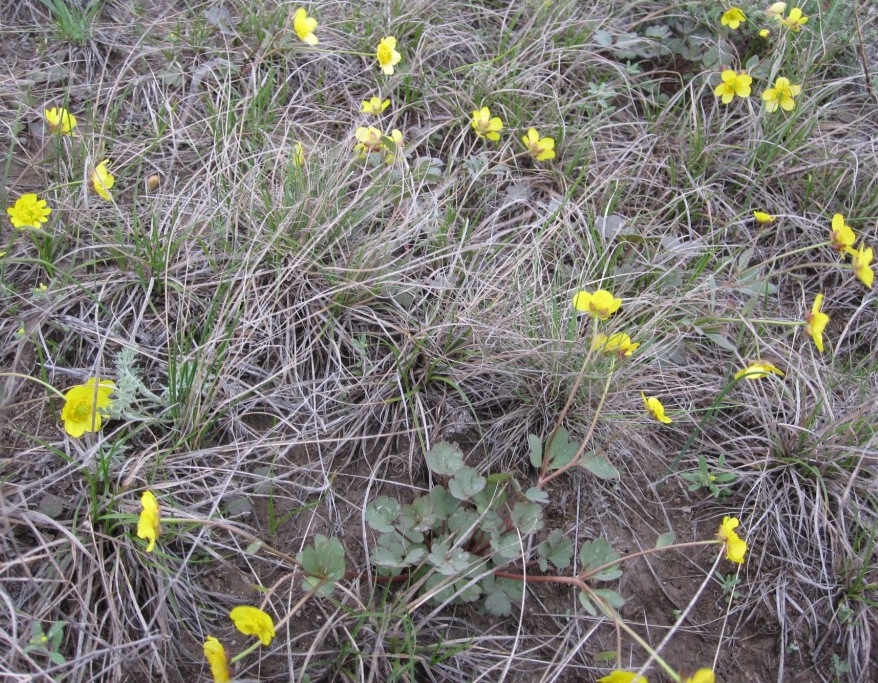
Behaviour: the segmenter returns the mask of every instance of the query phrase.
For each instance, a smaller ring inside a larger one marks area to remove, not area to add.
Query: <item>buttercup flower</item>
[[[260,609],[249,606],[237,606],[231,610],[229,615],[238,630],[245,635],[254,635],[258,637],[263,645],[267,646],[271,643],[275,636],[275,630],[273,621],[270,615]]]
[[[355,151],[359,151],[361,158],[370,153],[381,151],[383,144],[381,131],[372,126],[367,127],[358,127],[355,132],[355,136],[359,143],[354,147]]]
[[[695,672],[692,676],[683,678],[683,683],[715,683],[715,675],[712,669],[703,668]]]
[[[204,654],[210,666],[214,683],[230,683],[231,679],[228,663],[228,656],[224,647],[215,637],[209,636],[203,644],[203,648]]]
[[[769,88],[762,93],[762,98],[766,103],[766,110],[770,113],[776,111],[779,107],[786,111],[790,111],[794,109],[795,105],[795,99],[801,92],[801,85],[791,85],[789,79],[782,77],[778,77],[773,88]]]
[[[538,131],[534,128],[530,128],[527,134],[522,139],[532,156],[538,161],[544,161],[549,160],[555,157],[554,147],[555,143],[554,139],[550,137],[540,138]]]
[[[622,302],[620,298],[616,298],[608,291],[603,289],[599,289],[592,294],[586,291],[580,291],[576,293],[573,299],[573,305],[578,311],[588,313],[594,317],[604,320],[608,319],[612,314],[619,310]]]
[[[847,225],[842,214],[837,213],[833,216],[831,225],[832,227],[831,239],[836,250],[843,252],[854,245],[856,241],[856,236],[851,227]]]
[[[145,491],[141,497],[142,512],[140,514],[137,530],[137,537],[148,540],[148,544],[146,548],[146,552],[153,552],[157,537],[161,534],[160,511],[157,500],[153,493],[149,491]]]
[[[806,314],[806,333],[811,336],[818,351],[822,353],[824,350],[823,333],[830,319],[828,315],[822,312],[821,310],[824,299],[824,294],[818,293],[815,298],[810,313]]]
[[[53,108],[44,111],[45,118],[51,131],[63,135],[71,135],[77,124],[77,120],[69,111],[64,108]]]
[[[721,25],[726,26],[733,30],[738,29],[741,24],[747,21],[745,14],[740,8],[732,7],[723,14],[721,18]]]
[[[47,222],[52,209],[48,207],[46,200],[38,199],[36,194],[24,194],[18,199],[14,205],[6,209],[13,226],[18,229],[31,228],[39,229],[43,223]]]
[[[665,424],[672,424],[672,419],[666,416],[664,406],[658,398],[651,397],[647,397],[644,392],[641,392],[643,403],[647,411],[657,420]]]
[[[756,361],[751,363],[746,367],[738,371],[734,376],[735,381],[743,378],[751,380],[755,380],[773,374],[783,377],[786,374],[769,362],[763,361]]]
[[[766,28],[765,29],[761,29],[758,33],[758,34],[761,38],[765,39],[769,38],[770,34],[770,30]]]
[[[768,17],[782,22],[782,17],[785,11],[787,6],[786,2],[775,2],[766,9],[765,12]]]
[[[299,39],[311,46],[316,46],[319,42],[314,32],[318,25],[316,19],[309,17],[306,9],[302,8],[298,8],[294,14],[293,27]]]
[[[723,104],[727,104],[731,103],[735,96],[746,98],[750,96],[751,90],[752,77],[745,73],[739,73],[731,69],[726,69],[721,74],[722,83],[717,86],[714,91],[715,96],[721,97]]]
[[[64,422],[64,427],[67,434],[75,438],[82,436],[85,432],[95,432],[101,429],[102,418],[108,416],[106,410],[111,404],[110,396],[114,389],[114,383],[110,380],[101,380],[97,378],[91,378],[83,385],[77,385],[68,390],[65,395],[65,404],[61,412],[61,418]]]
[[[364,100],[362,103],[361,112],[373,115],[379,115],[390,106],[391,103],[389,99],[381,100],[378,96],[373,96],[368,100]]]
[[[108,201],[112,201],[112,197],[109,191],[114,185],[115,179],[113,175],[108,171],[107,166],[110,160],[104,160],[97,165],[91,176],[93,187],[95,191],[99,196]]]
[[[776,216],[760,211],[753,211],[753,215],[756,221],[761,224],[769,224],[775,222]]]
[[[384,37],[379,43],[376,53],[376,57],[383,72],[387,75],[392,75],[394,72],[394,66],[401,61],[401,54],[395,50],[398,41],[393,37]]]
[[[724,541],[726,545],[726,558],[731,561],[739,564],[743,563],[747,547],[746,542],[741,539],[734,530],[739,526],[739,521],[737,518],[725,516],[716,537]]]
[[[787,18],[781,18],[781,20],[785,26],[791,30],[796,32],[800,31],[802,26],[808,22],[808,17],[803,15],[802,10],[798,7],[794,7],[790,12]]]
[[[609,336],[601,333],[597,333],[592,343],[592,349],[608,353],[616,353],[620,358],[630,356],[640,345],[640,343],[633,343],[629,335],[622,333],[615,333]]]
[[[845,250],[852,256],[852,264],[853,270],[857,278],[867,287],[871,289],[874,283],[874,272],[871,265],[874,256],[872,247],[867,247],[861,242],[861,246],[856,250],[849,247]]]
[[[597,680],[597,683],[648,683],[648,678],[641,676],[637,676],[635,673],[623,670],[614,670],[609,674]]]
[[[484,107],[473,112],[473,118],[471,124],[477,135],[481,138],[486,138],[493,141],[499,140],[499,132],[503,127],[502,120],[498,117],[491,117],[491,113],[489,107]]]

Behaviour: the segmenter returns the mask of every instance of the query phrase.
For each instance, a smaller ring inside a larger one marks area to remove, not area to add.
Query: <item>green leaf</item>
[[[616,659],[617,653],[615,650],[610,650],[608,651],[604,651],[597,653],[593,657],[594,662],[605,662],[612,661]]]
[[[399,515],[401,507],[398,501],[388,496],[380,496],[366,506],[365,517],[366,521],[373,530],[384,533],[389,533],[395,530],[394,523]]]
[[[332,594],[335,582],[343,578],[345,573],[344,548],[339,540],[318,534],[315,537],[313,546],[307,546],[297,555],[297,559],[301,564],[307,575],[302,582],[305,590],[310,591],[322,583],[324,584],[317,591],[317,595],[327,597]]]
[[[516,503],[510,516],[510,520],[514,526],[518,529],[522,536],[526,536],[542,528],[543,524],[542,515],[542,509],[538,504],[531,503],[520,502]]]
[[[256,555],[263,546],[263,541],[258,540],[249,544],[245,549],[245,553],[249,555]]]
[[[492,536],[490,544],[495,554],[503,560],[510,560],[519,557],[522,551],[521,542],[517,533],[511,532],[503,534],[495,532]]]
[[[439,573],[449,576],[460,574],[470,569],[470,568],[481,559],[473,554],[466,551],[459,547],[452,547],[450,540],[439,542],[434,542],[427,559],[436,569]]]
[[[496,590],[486,594],[485,600],[485,610],[493,616],[500,617],[510,616],[512,611],[512,603],[508,596],[501,590]]]
[[[543,460],[541,439],[537,436],[529,433],[527,438],[530,452],[530,462],[534,468],[541,468]]]
[[[449,517],[447,521],[448,530],[456,535],[458,542],[462,542],[463,536],[465,533],[467,539],[478,527],[480,520],[479,516],[472,510],[464,507],[458,507]]]
[[[65,658],[60,652],[50,652],[48,656],[51,662],[57,665],[63,665],[67,662]]]
[[[597,612],[594,605],[591,601],[586,593],[581,591],[579,594],[579,598],[580,602],[584,608],[591,616],[595,617],[597,616]]]
[[[555,470],[560,469],[571,462],[573,458],[579,450],[579,443],[569,441],[569,434],[567,430],[563,428],[559,428],[550,446],[548,455],[550,459],[549,470]]]
[[[563,570],[570,566],[571,561],[573,554],[573,543],[560,530],[556,529],[550,533],[548,538],[538,545],[537,550],[539,558],[539,564],[541,571],[547,571],[549,561],[558,569]]]
[[[624,600],[616,591],[608,589],[593,589],[593,592],[596,597],[600,598],[616,611],[620,610],[624,605]]]
[[[430,490],[428,495],[430,499],[435,519],[434,525],[438,522],[446,520],[455,510],[459,509],[459,502],[450,495],[444,486],[437,485]]]
[[[676,538],[674,532],[665,532],[659,536],[656,542],[655,548],[661,548],[669,546],[675,543]]]
[[[506,502],[507,496],[505,489],[505,482],[496,481],[489,477],[484,489],[472,497],[472,501],[476,506],[479,513],[483,514],[490,510],[495,510],[499,508]]]
[[[525,496],[531,501],[535,503],[546,504],[549,502],[549,498],[548,494],[544,491],[535,487],[531,487],[525,492]]]
[[[427,465],[431,472],[438,475],[447,476],[451,476],[464,466],[463,454],[460,448],[456,445],[445,441],[441,441],[433,446],[427,453],[425,457]]]
[[[431,531],[436,520],[436,516],[433,506],[433,502],[428,496],[423,496],[414,500],[411,504],[403,506],[399,516],[399,520],[397,524],[399,530],[412,530],[418,532],[427,532]]]
[[[595,452],[591,452],[584,455],[579,465],[601,479],[610,480],[618,479],[620,475],[618,470],[603,456]]]
[[[600,538],[592,541],[587,541],[582,544],[580,552],[580,560],[584,572],[591,574],[591,572],[602,566],[619,560],[620,556],[612,548],[606,539]],[[604,581],[610,581],[622,576],[622,570],[616,565],[602,569],[588,578]]]
[[[460,500],[468,500],[485,488],[486,480],[473,468],[464,466],[460,468],[448,482],[448,489],[452,496]]]

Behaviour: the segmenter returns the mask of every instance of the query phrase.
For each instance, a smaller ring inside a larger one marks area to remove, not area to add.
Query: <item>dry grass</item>
[[[73,26],[39,0],[27,0],[0,8],[5,66],[1,89],[4,208],[25,192],[38,192],[54,209],[44,234],[3,228],[0,497],[0,670],[10,680],[208,680],[200,643],[214,634],[236,653],[247,646],[225,616],[234,604],[266,602],[279,620],[304,594],[290,560],[319,533],[344,540],[348,569],[364,570],[328,600],[311,600],[286,623],[274,644],[240,663],[238,680],[438,681],[593,680],[609,668],[600,653],[618,648],[612,622],[583,613],[573,592],[550,586],[529,586],[512,618],[495,619],[466,606],[422,607],[416,588],[379,583],[366,561],[375,538],[361,511],[380,493],[407,500],[429,487],[423,452],[441,439],[458,440],[481,473],[508,472],[532,486],[526,437],[550,433],[573,386],[591,339],[569,303],[575,290],[605,287],[625,299],[613,326],[642,344],[614,373],[593,442],[623,473],[616,484],[576,473],[550,487],[549,523],[578,541],[605,536],[620,550],[647,548],[668,528],[681,540],[710,538],[724,513],[740,517],[750,549],[734,601],[713,581],[665,653],[678,668],[716,665],[718,680],[872,680],[876,621],[876,300],[827,244],[831,215],[838,211],[873,246],[878,205],[875,98],[865,82],[848,2],[804,3],[812,20],[776,64],[804,89],[793,114],[765,115],[757,95],[724,108],[711,94],[716,75],[699,63],[616,58],[594,36],[689,16],[715,32],[718,11],[652,1],[622,8],[607,2],[332,2],[313,4],[321,46],[307,49],[287,27],[293,6],[277,2],[71,1]],[[713,551],[680,552],[632,563],[622,584],[626,620],[655,646],[711,568]],[[132,373],[144,383],[100,433],[73,440],[60,427],[61,401],[33,378],[62,391],[95,375],[121,380]],[[351,154],[361,100],[379,92],[393,101],[378,126],[405,133],[406,159],[372,168]],[[597,361],[589,367],[564,424],[578,438],[588,431],[608,370]],[[194,521],[166,525],[155,554],[134,536],[140,491],[155,491],[165,516]],[[737,478],[724,499],[689,490],[680,475],[721,456]],[[800,323],[818,291],[826,293],[827,352],[818,354]],[[388,33],[397,36],[404,58],[395,76],[385,79],[366,55]],[[527,158],[519,139],[531,125],[557,140],[558,158],[542,165]],[[476,139],[469,114],[485,104],[507,125],[498,144]],[[787,376],[727,386],[733,372],[757,357],[773,361]],[[78,136],[61,139],[45,130],[42,111],[65,105],[79,118]],[[87,191],[87,175],[105,157],[117,179],[112,204]],[[29,647],[33,628],[65,623],[54,663],[44,647]],[[676,422],[660,429],[642,410],[640,392],[661,396]],[[647,656],[623,636],[619,664],[637,669]],[[743,59],[771,48],[733,35]],[[876,34],[876,13],[861,11],[866,46]],[[753,208],[779,215],[773,226],[753,223]],[[308,151],[304,169],[293,164],[296,140]]]

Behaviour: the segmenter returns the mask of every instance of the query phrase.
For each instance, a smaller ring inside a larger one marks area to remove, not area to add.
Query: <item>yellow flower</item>
[[[316,19],[309,17],[306,9],[302,8],[298,8],[294,14],[293,27],[299,39],[311,46],[316,46],[319,42],[314,32],[318,25]]]
[[[755,380],[773,374],[783,377],[784,373],[770,362],[764,361],[754,361],[744,368],[738,371],[734,376],[735,381],[743,378],[751,380]]]
[[[299,167],[304,166],[305,160],[305,152],[303,144],[299,141],[295,141],[293,145],[293,151],[292,162],[294,166]]]
[[[808,17],[803,15],[802,10],[798,7],[794,7],[790,12],[786,19],[781,18],[782,23],[791,30],[796,32],[800,31],[802,26],[808,22]]]
[[[723,14],[721,18],[721,25],[726,26],[733,30],[737,30],[742,23],[746,22],[746,17],[744,13],[740,8],[732,7]]]
[[[702,668],[697,671],[691,676],[683,678],[682,683],[715,683],[715,675],[712,669]]]
[[[372,126],[367,127],[358,127],[355,132],[355,136],[359,144],[355,145],[354,150],[360,152],[360,157],[363,158],[369,153],[381,151],[383,147],[383,143],[381,131]]]
[[[761,38],[765,39],[769,38],[770,34],[770,30],[766,28],[765,29],[761,29],[758,34]]]
[[[806,321],[806,333],[811,336],[818,350],[822,353],[824,350],[823,333],[830,319],[829,316],[821,311],[822,306],[824,299],[824,295],[820,293],[816,295],[810,313],[805,315]]]
[[[630,356],[640,345],[640,343],[633,343],[630,337],[624,333],[615,333],[609,336],[601,333],[597,333],[592,343],[592,349],[608,353],[616,353],[620,358]]]
[[[769,224],[775,222],[776,216],[760,211],[753,211],[753,215],[756,221],[761,224]]]
[[[722,83],[717,86],[714,91],[715,96],[722,98],[723,105],[731,103],[735,96],[746,98],[750,96],[751,90],[752,77],[745,73],[739,73],[731,69],[726,69],[721,74]]]
[[[381,115],[383,111],[389,107],[391,103],[389,99],[381,100],[378,96],[373,96],[368,100],[364,100],[362,103],[361,112],[373,115]]]
[[[646,410],[657,420],[665,424],[672,424],[672,419],[666,416],[664,406],[658,398],[651,397],[647,397],[644,392],[641,392],[641,396]]]
[[[112,201],[112,197],[109,191],[113,187],[115,180],[114,176],[108,171],[107,166],[110,160],[104,160],[97,165],[91,176],[93,187],[95,191],[99,196],[108,201]]]
[[[593,317],[603,320],[607,319],[620,308],[622,302],[620,298],[616,298],[608,291],[603,289],[599,289],[592,294],[586,291],[580,291],[576,293],[573,299],[573,305],[579,312],[587,312]]]
[[[801,85],[791,85],[789,79],[782,77],[778,77],[773,88],[769,88],[762,93],[762,98],[766,103],[766,110],[770,113],[776,111],[779,107],[786,111],[790,111],[794,109],[795,105],[795,99],[801,92]]]
[[[499,140],[499,133],[503,128],[502,120],[498,117],[491,117],[491,113],[489,107],[483,107],[479,110],[473,111],[473,116],[471,124],[477,135],[481,138],[486,138],[493,141]]]
[[[145,552],[153,552],[157,537],[161,534],[160,511],[157,500],[153,493],[149,491],[145,491],[141,497],[142,512],[140,513],[137,530],[137,538],[149,540]]]
[[[51,131],[63,135],[71,135],[77,124],[77,119],[64,108],[53,108],[44,111],[45,118]]]
[[[37,294],[42,294],[48,291],[48,286],[44,283],[39,283],[34,289],[34,293]]]
[[[739,521],[737,518],[725,516],[716,537],[724,541],[726,545],[726,558],[731,561],[739,564],[743,563],[747,547],[746,542],[741,539],[734,530],[739,526]]]
[[[114,389],[114,383],[110,380],[101,380],[97,378],[91,378],[83,385],[77,385],[68,390],[65,395],[65,404],[61,412],[61,418],[64,422],[64,427],[67,434],[73,437],[78,438],[86,432],[95,432],[101,429],[102,418],[108,416],[106,410],[111,404],[110,395]]]
[[[782,22],[782,16],[786,10],[787,5],[786,2],[775,2],[766,9],[765,12],[768,17]]]
[[[275,636],[275,630],[273,621],[270,615],[258,608],[247,606],[237,606],[230,611],[230,617],[239,631],[246,635],[254,635],[258,637],[263,645],[267,646],[271,643]]]
[[[393,37],[384,37],[379,43],[376,53],[376,57],[383,72],[387,75],[392,75],[394,72],[394,66],[401,61],[401,54],[395,50],[398,41]]]
[[[549,160],[555,157],[554,147],[555,143],[554,139],[550,137],[540,138],[538,131],[534,128],[530,128],[526,136],[522,138],[525,145],[533,157],[538,161],[544,161]]]
[[[845,249],[852,257],[852,264],[853,270],[857,278],[867,287],[871,289],[874,283],[874,272],[871,265],[874,256],[872,247],[866,247],[862,242],[860,248],[856,250],[849,247]]]
[[[48,207],[46,200],[38,199],[36,194],[24,194],[18,199],[14,205],[6,209],[13,226],[18,229],[31,228],[39,229],[42,223],[47,223],[49,214],[53,210]]]
[[[847,225],[842,214],[838,213],[833,215],[832,224],[831,240],[835,249],[842,252],[853,246],[856,241],[856,236],[851,227]]]
[[[203,644],[203,648],[204,654],[210,666],[214,683],[230,683],[231,679],[228,663],[228,656],[224,647],[215,637],[209,636]]]
[[[614,670],[609,674],[597,680],[597,683],[648,683],[648,678],[641,676],[636,676],[636,674],[632,672],[621,670]]]

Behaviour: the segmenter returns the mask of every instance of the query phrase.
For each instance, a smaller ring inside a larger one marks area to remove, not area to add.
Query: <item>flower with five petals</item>
[[[785,111],[792,111],[795,107],[795,99],[801,92],[801,85],[792,85],[788,79],[784,77],[778,77],[773,88],[769,88],[762,93],[762,98],[766,103],[766,110],[770,113],[776,111],[779,107]]]
[[[736,95],[741,98],[748,98],[751,93],[751,89],[752,77],[746,73],[739,73],[731,69],[726,69],[721,74],[722,81],[714,90],[715,96],[720,97],[723,104],[730,104]]]
[[[382,100],[378,96],[374,96],[367,100],[363,100],[361,108],[361,112],[377,116],[382,114],[390,105],[391,103],[389,99]]]
[[[64,422],[64,428],[67,434],[75,438],[82,436],[86,432],[96,432],[100,430],[103,417],[108,417],[107,409],[111,406],[112,402],[109,398],[115,387],[114,383],[110,380],[101,380],[97,378],[90,378],[85,384],[72,387],[65,394],[65,403],[61,412],[61,418]]]
[[[473,129],[480,138],[486,138],[493,141],[499,140],[499,133],[503,128],[503,123],[500,117],[492,117],[489,108],[485,106],[478,110],[473,111],[473,116],[471,124]]]
[[[539,132],[534,128],[530,128],[527,134],[522,139],[530,154],[538,161],[544,161],[549,160],[555,157],[555,153],[554,148],[555,142],[553,138],[549,137],[540,138]]]
[[[741,24],[747,21],[745,14],[739,7],[731,7],[721,16],[721,25],[726,26],[733,30],[738,29]]]
[[[71,135],[77,124],[77,120],[69,111],[64,108],[53,108],[44,111],[45,118],[51,131],[63,135]]]
[[[395,49],[398,41],[393,37],[384,37],[380,41],[376,51],[376,57],[383,72],[387,75],[392,75],[394,72],[394,66],[401,61],[401,54]]]
[[[856,243],[856,236],[852,228],[846,224],[844,216],[839,213],[833,215],[831,226],[832,227],[831,240],[835,249],[841,252],[845,252]]]
[[[666,416],[664,406],[658,398],[652,397],[647,397],[644,392],[641,392],[642,401],[647,411],[657,420],[665,424],[672,424],[672,419]]]

